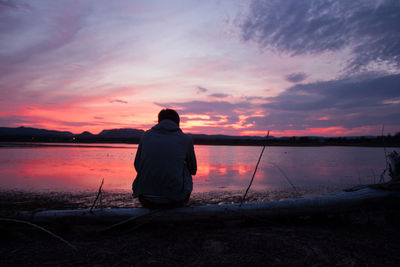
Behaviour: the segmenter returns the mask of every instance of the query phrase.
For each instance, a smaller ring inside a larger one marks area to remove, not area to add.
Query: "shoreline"
[[[139,144],[136,142],[65,142],[57,141],[53,142],[49,141],[42,141],[44,142],[36,141],[35,142],[29,141],[0,141],[0,148],[29,148],[52,147],[84,148],[120,148],[118,149],[132,148]],[[275,147],[362,147],[391,148],[399,148],[400,144],[394,143],[385,144],[379,143],[274,143],[269,141],[266,146]],[[204,142],[196,143],[193,144],[200,146],[257,146],[259,147],[264,146],[264,142],[248,143],[234,143],[230,142],[226,143],[222,142],[218,143],[213,142],[203,143]]]
[[[97,191],[89,191],[89,190],[74,192],[44,191],[0,190],[0,201],[2,204],[0,208],[0,214],[11,214],[20,211],[51,210],[80,209],[87,209],[91,207],[97,195]],[[265,202],[279,200],[292,199],[298,197],[303,197],[331,195],[343,192],[343,188],[339,187],[322,187],[318,188],[298,188],[300,196],[295,193],[292,188],[286,188],[270,190],[251,190],[246,198],[246,203],[255,202]],[[217,190],[208,192],[192,192],[188,205],[192,206],[211,205],[236,204],[241,202],[245,190]],[[121,190],[117,191],[103,191],[102,198],[102,208],[127,208],[142,207],[137,199],[133,199],[130,190]],[[96,207],[100,207],[100,202],[97,201]]]

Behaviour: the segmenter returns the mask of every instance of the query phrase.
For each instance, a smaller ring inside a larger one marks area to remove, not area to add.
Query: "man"
[[[169,208],[184,205],[188,201],[193,188],[192,175],[196,175],[197,166],[193,143],[191,138],[187,135],[183,133],[179,127],[180,119],[178,114],[175,110],[169,109],[162,109],[158,115],[158,124],[145,132],[140,141],[136,155],[134,164],[137,174],[132,186],[134,198],[138,197],[142,205],[147,208]]]

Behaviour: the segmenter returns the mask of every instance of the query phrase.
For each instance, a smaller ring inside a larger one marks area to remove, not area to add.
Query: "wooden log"
[[[346,192],[335,195],[266,202],[246,203],[241,206],[237,204],[212,205],[185,207],[159,211],[150,210],[143,208],[131,208],[93,209],[91,213],[89,209],[81,210],[51,210],[36,212],[20,212],[17,216],[17,218],[31,221],[37,223],[45,223],[60,222],[72,224],[82,224],[87,223],[96,224],[109,224],[116,223],[131,218],[137,217],[137,220],[148,222],[175,222],[228,220],[237,219],[249,216],[255,216],[259,218],[276,218],[302,216],[309,216],[325,214],[335,214],[352,212],[361,208],[377,208],[388,202],[399,201],[400,197],[400,190],[385,190],[370,188],[365,188],[360,190],[352,192]]]

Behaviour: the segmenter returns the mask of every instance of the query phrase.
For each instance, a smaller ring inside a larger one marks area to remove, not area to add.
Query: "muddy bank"
[[[96,197],[97,193],[92,191],[74,192],[43,192],[15,191],[9,190],[7,191],[0,191],[0,212],[12,213],[18,211],[30,211],[68,209],[86,209],[91,207]],[[297,188],[297,193],[291,188],[284,188],[279,190],[259,191],[250,191],[246,198],[246,202],[261,202],[311,196],[336,194],[341,192],[343,188],[335,187],[315,187],[311,188]],[[244,191],[211,191],[213,192],[196,193],[192,193],[189,203],[189,205],[195,206],[213,204],[227,204],[240,203],[243,195]],[[103,208],[118,208],[141,207],[140,203],[135,199],[132,198],[131,191],[103,191],[102,195],[102,199],[96,202],[96,207],[100,207],[100,203]]]

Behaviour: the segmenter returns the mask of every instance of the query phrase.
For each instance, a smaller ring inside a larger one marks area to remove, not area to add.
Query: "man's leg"
[[[138,196],[139,201],[143,207],[150,209],[157,209],[158,207],[158,205],[157,204],[150,201],[144,197],[140,195],[139,198]]]
[[[183,204],[187,204],[190,198],[191,194],[190,191],[185,199],[184,198]]]
[[[142,196],[139,196],[138,198],[143,207],[150,209],[166,209],[179,207],[183,206],[188,203],[191,193],[188,193],[187,197],[183,200],[178,202],[174,201],[169,203],[155,203]]]

